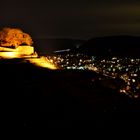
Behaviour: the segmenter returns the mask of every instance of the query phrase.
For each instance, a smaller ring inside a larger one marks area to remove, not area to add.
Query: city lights
[[[138,98],[140,95],[140,59],[130,58],[125,57],[125,58],[114,57],[110,58],[102,59],[98,59],[94,56],[90,56],[90,57],[86,55],[78,53],[79,54],[69,54],[71,53],[64,55],[48,56],[48,60],[54,60],[52,61],[60,67],[60,68],[65,69],[90,70],[103,75],[107,77],[111,77],[113,79],[118,78],[122,79],[125,83],[125,84],[121,86],[120,93],[126,94],[127,95],[132,98]]]

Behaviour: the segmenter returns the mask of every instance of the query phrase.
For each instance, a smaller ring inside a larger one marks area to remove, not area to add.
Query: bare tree
[[[18,47],[18,46],[23,44],[26,45],[24,44],[28,45],[32,45],[33,43],[32,39],[29,34],[25,33],[21,30],[17,28],[3,28],[0,32],[0,46],[10,47],[11,46]]]

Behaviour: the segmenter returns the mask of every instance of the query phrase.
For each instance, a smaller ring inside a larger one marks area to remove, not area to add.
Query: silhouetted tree
[[[0,46],[4,46],[8,47],[13,46],[18,47],[20,45],[24,44],[28,45],[32,45],[33,43],[32,39],[29,34],[25,33],[21,30],[17,28],[3,28],[0,32]]]

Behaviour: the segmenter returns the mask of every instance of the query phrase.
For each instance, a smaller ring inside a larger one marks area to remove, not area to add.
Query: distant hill
[[[140,37],[128,36],[107,36],[109,37],[104,37],[94,38],[89,40],[82,45],[80,47],[77,51],[89,54],[94,54],[100,56],[109,56],[113,55],[118,56],[136,56],[136,57],[140,56],[139,51],[140,53]]]
[[[83,40],[73,39],[33,39],[34,41],[34,45],[35,49],[38,53],[39,55],[43,55],[52,54],[53,52],[54,51],[66,49],[72,49],[76,47],[77,45],[81,45],[82,44],[86,41]]]

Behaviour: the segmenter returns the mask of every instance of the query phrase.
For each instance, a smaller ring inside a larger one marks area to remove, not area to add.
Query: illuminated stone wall
[[[34,47],[30,46],[20,46],[14,49],[5,47],[0,47],[0,57],[3,58],[21,58],[25,56],[30,56],[34,54]]]
[[[18,53],[25,55],[30,55],[34,53],[34,47],[30,46],[18,46],[20,47],[16,48],[16,52],[20,52]]]

